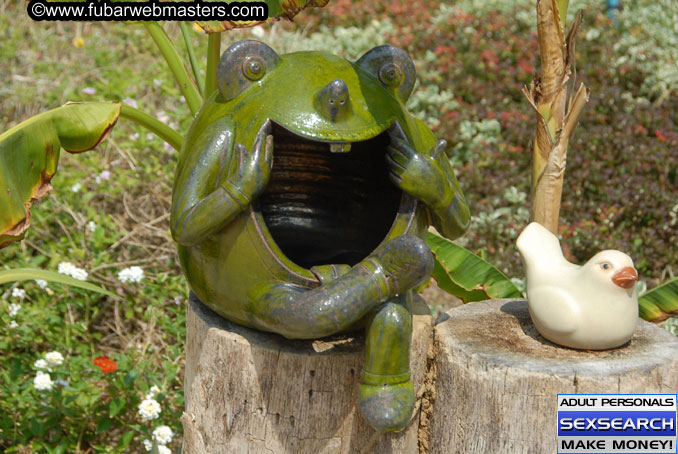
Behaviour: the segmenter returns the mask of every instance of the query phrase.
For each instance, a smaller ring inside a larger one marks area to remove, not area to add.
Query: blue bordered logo
[[[557,394],[557,454],[574,453],[631,453],[635,454],[678,453],[677,432],[677,404],[678,396],[674,394]]]

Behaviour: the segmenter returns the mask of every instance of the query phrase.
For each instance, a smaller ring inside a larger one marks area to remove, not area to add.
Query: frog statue
[[[416,401],[409,366],[414,288],[427,281],[433,270],[433,256],[423,239],[431,222],[441,234],[452,239],[463,234],[469,223],[469,210],[446,154],[444,141],[437,142],[424,123],[410,115],[404,107],[416,81],[414,63],[404,50],[386,45],[373,48],[355,62],[320,52],[298,52],[280,56],[264,43],[248,40],[235,43],[222,54],[217,73],[219,88],[205,103],[192,124],[180,154],[173,192],[170,224],[183,270],[194,295],[212,310],[233,322],[293,339],[311,339],[366,327],[366,351],[359,389],[360,410],[370,425],[381,432],[403,429],[411,418]]]

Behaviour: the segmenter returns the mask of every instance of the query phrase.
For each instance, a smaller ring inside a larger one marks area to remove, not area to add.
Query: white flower
[[[47,281],[40,279],[36,279],[35,282],[41,289],[45,289],[46,288],[48,284]]]
[[[74,192],[79,192],[82,187],[82,184],[78,182],[79,183],[75,183],[71,188],[71,191]]]
[[[145,139],[149,141],[154,139],[155,135],[151,133],[147,133],[145,136]]]
[[[590,28],[585,35],[585,39],[588,41],[596,40],[600,35],[600,33],[597,29],[593,28]]]
[[[158,453],[161,454],[171,454],[171,450],[165,446],[160,444],[156,447],[158,448]],[[147,451],[151,451],[153,446],[153,445],[152,441],[148,440],[144,440],[143,443],[146,450]]]
[[[97,92],[95,88],[91,87],[86,87],[82,89],[81,92],[88,95],[93,95]]]
[[[264,37],[266,32],[264,28],[260,26],[252,27],[250,31],[252,35],[260,39]]]
[[[72,263],[68,262],[61,262],[58,266],[58,272],[62,274],[68,275],[76,279],[81,280],[87,280],[88,273],[83,269],[76,267]]]
[[[165,445],[171,442],[174,434],[170,427],[165,425],[161,425],[156,428],[153,432],[153,439],[160,445]]]
[[[119,271],[117,275],[119,280],[124,283],[137,283],[141,281],[144,277],[144,272],[142,268],[138,266],[132,266]]]
[[[20,288],[14,288],[11,295],[14,297],[22,299],[25,298],[26,294],[25,290]]]
[[[155,395],[159,393],[160,391],[159,387],[155,385],[153,385],[150,389],[146,396],[146,399],[153,399]]]
[[[125,98],[122,102],[130,106],[130,107],[137,108],[138,106],[137,102],[133,99],[128,97],[129,98]]]
[[[57,366],[62,364],[64,360],[63,356],[60,352],[56,351],[52,351],[45,354],[45,358],[47,362],[51,366]]]
[[[161,80],[157,79],[153,79],[153,84],[158,87],[162,84]]]
[[[17,322],[15,320],[11,320],[9,326],[11,328],[17,328],[19,326]]]
[[[111,176],[111,172],[107,170],[103,170],[99,175],[102,180],[109,180]]]
[[[60,386],[63,387],[68,387],[70,383],[69,382],[68,380],[61,379],[57,379],[53,381],[55,384]]]
[[[156,118],[163,123],[168,124],[170,120],[169,116],[163,111],[161,111],[156,114]]]
[[[51,390],[53,386],[53,383],[49,374],[41,371],[38,371],[36,376],[33,381],[35,388],[40,391],[45,390]]]
[[[10,317],[15,317],[21,308],[21,305],[17,303],[13,303],[8,306],[8,309]]]
[[[137,141],[139,139],[140,135],[137,131],[136,133],[134,133],[129,136],[130,140],[135,141]]]
[[[36,369],[42,369],[51,370],[47,361],[48,360],[43,359],[39,359],[35,361],[33,365]]]
[[[87,224],[87,228],[90,232],[94,232],[96,230],[97,226],[93,221],[89,221]]]
[[[145,399],[139,404],[138,409],[139,414],[143,420],[152,420],[158,418],[161,412],[161,408],[159,403],[153,399]]]

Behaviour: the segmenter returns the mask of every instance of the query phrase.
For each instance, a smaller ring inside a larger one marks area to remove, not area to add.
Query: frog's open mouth
[[[273,239],[284,254],[294,263],[305,268],[326,264],[355,264],[370,254],[386,237],[398,213],[403,192],[389,180],[385,156],[390,139],[386,131],[368,140],[343,144],[331,150],[330,143],[312,140],[295,134],[274,123],[271,130],[274,137],[274,161],[269,183],[265,191],[258,199],[254,208],[260,212]]]

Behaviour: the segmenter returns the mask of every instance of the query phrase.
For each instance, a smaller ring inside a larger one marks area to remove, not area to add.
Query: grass
[[[1,251],[4,268],[33,267],[56,270],[59,263],[70,262],[88,271],[88,280],[114,291],[120,298],[109,298],[53,284],[44,289],[32,282],[0,288],[0,320],[8,327],[0,336],[0,450],[9,453],[44,453],[143,452],[143,442],[158,425],[168,425],[178,436],[167,446],[178,451],[183,394],[184,301],[187,292],[167,225],[176,153],[135,125],[121,120],[108,140],[95,151],[75,156],[63,154],[52,192],[35,206],[26,240]],[[454,164],[474,214],[472,229],[462,242],[516,278],[522,275],[513,241],[528,219],[529,153],[533,116],[519,92],[536,66],[537,45],[529,18],[529,2],[497,2],[496,8],[474,14],[470,0],[453,7],[433,1],[356,2],[333,0],[325,9],[300,14],[295,24],[276,24],[259,31],[236,31],[225,34],[222,49],[237,39],[255,37],[268,41],[281,51],[318,47],[354,58],[374,45],[389,42],[406,48],[418,63],[419,84],[409,105],[455,148]],[[678,219],[678,133],[678,96],[667,88],[654,98],[643,89],[648,79],[644,65],[611,64],[620,60],[608,44],[622,31],[612,26],[599,10],[587,14],[584,29],[595,29],[599,35],[579,38],[578,75],[593,92],[572,145],[563,202],[562,237],[570,259],[583,261],[602,247],[630,250],[650,287],[668,278],[678,271]],[[33,23],[18,3],[0,0],[0,132],[39,112],[76,100],[126,100],[185,133],[190,123],[190,112],[142,26],[116,23]],[[35,390],[36,361],[52,350],[64,355],[64,364],[52,367],[52,379],[70,380],[67,386],[55,385],[50,392]],[[150,421],[142,420],[137,409],[153,385],[159,388],[160,417]],[[140,283],[121,282],[117,272],[131,266],[141,266],[145,274]],[[199,62],[205,62],[206,38],[189,27]],[[93,361],[104,354],[117,363],[118,370],[105,374]],[[178,24],[165,25],[171,37],[181,42]],[[8,310],[11,303],[21,304],[16,316],[10,318]]]

